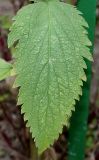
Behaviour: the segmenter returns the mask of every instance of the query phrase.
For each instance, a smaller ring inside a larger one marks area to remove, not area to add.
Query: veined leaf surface
[[[57,139],[59,134],[62,130],[62,125],[68,125],[72,110],[74,109],[75,100],[79,100],[79,97],[82,93],[81,87],[83,84],[82,80],[87,80],[83,69],[87,67],[86,66],[84,59],[85,58],[92,60],[92,58],[88,46],[92,45],[91,44],[87,37],[87,30],[83,27],[88,27],[88,26],[84,19],[79,15],[81,13],[71,5],[62,3],[55,0],[46,0],[37,3],[28,5],[22,8],[15,17],[9,36],[8,43],[10,48],[17,40],[16,50],[14,55],[16,59],[14,66],[17,75],[16,82],[15,82],[17,86],[21,86],[19,94],[19,103],[22,104],[22,113],[26,113],[24,114],[25,120],[28,120],[28,125],[32,133],[33,137],[35,137],[36,144],[40,152],[44,151],[48,146],[54,142],[54,139]]]
[[[0,59],[0,81],[6,78],[11,75],[12,65],[11,64],[7,62],[2,59]]]

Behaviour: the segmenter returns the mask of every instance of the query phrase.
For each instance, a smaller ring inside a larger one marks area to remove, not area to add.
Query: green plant
[[[85,83],[84,81],[83,90],[83,94],[79,102],[77,102],[75,107],[76,109],[71,119],[71,125],[69,131],[69,150],[68,159],[71,160],[83,160],[85,156],[85,146],[86,138],[87,126],[87,122],[89,110],[90,85],[91,79],[91,62],[90,62],[86,60],[87,68],[86,72],[87,78],[87,82]],[[88,35],[93,45],[92,45],[90,49],[92,54],[93,53],[94,41],[95,24],[96,14],[96,0],[79,0],[77,6],[78,9],[82,12],[84,17],[88,23],[89,26],[88,31]]]
[[[14,18],[14,22],[10,30],[8,41],[9,47],[15,46],[15,51],[14,56],[16,60],[14,64],[9,66],[7,62],[2,64],[8,67],[2,67],[1,63],[1,68],[7,69],[0,72],[8,73],[3,77],[2,75],[1,78],[6,78],[13,69],[16,75],[16,78],[14,86],[20,86],[19,98],[18,99],[18,104],[22,104],[22,113],[25,113],[24,118],[26,120],[28,120],[27,126],[29,126],[32,133],[33,137],[35,137],[36,144],[38,148],[39,153],[45,150],[49,145],[53,143],[54,139],[58,139],[58,135],[62,130],[62,126],[65,125],[69,126],[69,121],[72,113],[75,109],[75,100],[79,100],[79,95],[82,95],[82,90],[83,82],[81,81],[86,81],[86,77],[84,71],[87,67],[84,58],[92,61],[92,57],[90,53],[90,49],[88,48],[91,44],[87,36],[87,30],[84,28],[89,26],[80,14],[82,13],[75,8],[75,7],[69,4],[65,4],[56,0],[40,0],[38,3],[30,4],[22,8]]]

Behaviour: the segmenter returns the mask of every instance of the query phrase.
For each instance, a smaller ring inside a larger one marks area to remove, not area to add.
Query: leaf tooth
[[[74,99],[72,103],[73,109],[75,104],[76,103]]]
[[[26,127],[30,128],[30,126],[28,122],[28,119],[26,122]]]
[[[91,54],[89,54],[89,57],[87,59],[92,62],[94,62],[94,60]]]
[[[82,96],[82,88],[79,93],[80,96]]]
[[[82,75],[81,79],[86,82],[87,80],[87,78],[85,72],[83,70],[83,77]]]
[[[18,96],[17,105],[21,105],[22,106],[23,104],[22,100],[21,100],[20,96]],[[22,107],[22,108],[23,108],[24,107]],[[25,113],[25,112],[24,111],[24,113]]]
[[[73,106],[72,111],[75,111],[75,107],[74,108]],[[75,101],[75,103],[76,103],[76,102]]]
[[[87,66],[85,61],[83,59],[83,68],[86,69],[87,69]]]
[[[18,76],[17,74],[15,80],[13,84],[13,88],[17,88],[21,86],[20,85],[18,82]]]
[[[86,47],[85,50],[84,50],[82,55],[85,61],[85,59],[87,59],[92,62],[93,62],[93,58],[92,53],[91,55],[89,48],[88,50],[88,46],[86,50]]]
[[[25,114],[24,115],[24,119],[26,122],[29,118],[28,114],[25,113],[24,109],[22,109],[23,107],[21,109],[21,113]]]
[[[22,104],[19,100],[18,98],[17,105],[17,106],[22,105]]]
[[[81,87],[83,86],[83,82],[82,79],[80,79],[79,84],[80,88]]]
[[[78,100],[79,102],[80,98],[80,97],[79,94],[76,98],[76,100]]]

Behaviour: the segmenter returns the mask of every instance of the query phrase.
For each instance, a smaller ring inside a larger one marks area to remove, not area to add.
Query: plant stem
[[[30,148],[31,156],[30,154],[31,160],[38,160],[38,156],[37,149],[33,140],[31,136],[30,144]]]
[[[91,62],[87,61],[86,62],[88,67],[86,71],[87,79],[87,83],[84,83],[83,88],[83,96],[81,98],[80,102],[77,102],[76,106],[76,110],[71,119],[71,124],[69,132],[69,147],[68,156],[68,160],[84,160],[85,146],[86,139],[87,123],[88,116],[89,110],[89,97],[90,91],[91,73]],[[93,52],[94,40],[95,22],[96,14],[96,0],[78,0],[78,2],[77,6],[79,10],[83,12],[83,15],[87,22],[88,22],[89,26],[88,33],[89,33],[89,37],[92,42],[91,52]]]

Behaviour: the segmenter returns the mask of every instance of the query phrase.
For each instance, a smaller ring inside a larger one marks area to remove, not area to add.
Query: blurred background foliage
[[[23,117],[21,114],[20,107],[17,107],[16,104],[17,99],[18,89],[11,89],[12,84],[14,79],[13,78],[9,78],[5,80],[0,82],[0,160],[55,160],[66,160],[67,158],[67,145],[68,133],[66,127],[64,127],[63,132],[53,146],[48,149],[39,157],[38,157],[36,148],[35,147],[34,143],[31,139],[31,136],[28,129],[25,126],[25,122],[23,121]],[[99,0],[97,2],[96,17],[97,21],[96,22],[95,43],[94,56],[94,60],[92,70],[92,79],[90,97],[90,112],[88,120],[88,129],[86,141],[86,151],[85,160],[99,160]],[[30,0],[0,0],[0,57],[6,60],[7,61],[12,61],[13,59],[10,52],[14,52],[12,47],[10,51],[7,46],[7,37],[9,30],[9,28],[12,22],[11,19],[16,12],[24,5],[31,2],[28,1]],[[66,0],[72,2],[72,4],[76,5],[76,0]]]

